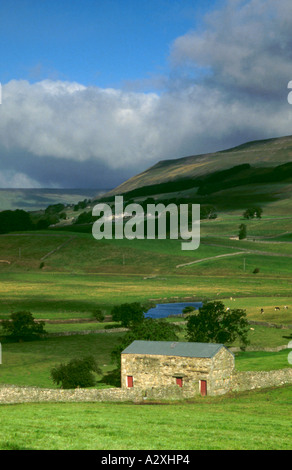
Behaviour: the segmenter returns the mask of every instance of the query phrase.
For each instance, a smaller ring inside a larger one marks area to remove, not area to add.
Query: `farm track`
[[[178,268],[194,264],[199,263],[205,261],[226,257],[240,255],[245,254],[250,252],[248,251],[240,251],[240,252],[224,254],[211,257],[205,258],[198,260],[193,261],[186,263],[177,265],[176,268]]]
[[[271,252],[267,252],[259,250],[254,250],[242,248],[241,251],[233,253],[228,253],[220,255],[217,255],[212,257],[204,258],[186,263],[177,265],[176,268],[180,268],[186,266],[191,265],[202,262],[211,260],[225,257],[236,256],[244,254],[255,254],[263,256],[270,256],[279,257],[292,258],[292,255],[279,253]],[[214,244],[210,244],[204,243],[205,245],[212,246],[221,247],[225,247],[225,245]],[[232,248],[236,248],[234,247],[229,247]]]

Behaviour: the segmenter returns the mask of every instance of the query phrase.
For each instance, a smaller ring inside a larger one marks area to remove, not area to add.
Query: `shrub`
[[[103,310],[97,309],[92,312],[92,316],[95,320],[99,322],[103,322],[105,318],[105,316],[102,311]]]
[[[142,322],[144,318],[144,308],[138,301],[133,303],[127,303],[117,306],[113,307],[111,312],[112,316],[112,320],[116,322],[121,322],[122,327],[128,327],[135,324]]]
[[[51,369],[51,377],[54,383],[58,385],[61,384],[61,388],[66,389],[71,389],[79,387],[90,387],[96,384],[94,373],[99,373],[100,375],[101,371],[96,362],[94,356],[88,356],[82,359],[75,358],[71,360],[66,364],[61,364]]]
[[[2,327],[4,331],[8,334],[9,339],[16,341],[30,341],[42,337],[46,332],[44,329],[45,321],[40,321],[36,322],[33,316],[30,312],[26,311],[21,311],[10,314],[10,320],[4,320],[2,323]]]
[[[240,240],[245,239],[247,236],[247,229],[245,224],[241,224],[239,227],[239,235],[238,235]]]

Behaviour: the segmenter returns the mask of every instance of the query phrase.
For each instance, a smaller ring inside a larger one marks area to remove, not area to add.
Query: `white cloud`
[[[13,171],[1,171],[0,174],[0,187],[3,188],[40,188],[41,186],[38,182],[30,178],[26,175],[22,173],[18,173]]]
[[[249,94],[266,94],[268,99],[271,94],[279,95],[281,88],[291,75],[292,43],[291,31],[292,27],[292,4],[290,0],[252,0],[248,1],[229,0],[221,10],[215,11],[206,17],[206,26],[204,31],[196,32],[190,32],[176,39],[173,45],[171,55],[172,63],[177,66],[187,64],[196,68],[207,67],[214,82],[226,88],[232,86],[235,92],[243,91]]]
[[[77,187],[81,166],[92,169],[88,177],[93,181],[92,171],[96,171],[96,180],[101,181],[103,172],[111,179],[110,172],[117,178],[143,170],[160,160],[224,149],[251,139],[274,137],[292,133],[292,110],[287,101],[287,84],[292,78],[292,13],[291,0],[253,0],[247,1],[229,0],[224,8],[207,16],[204,29],[184,35],[174,42],[171,54],[172,73],[167,81],[168,85],[162,94],[87,87],[77,83],[47,80],[32,84],[26,81],[12,80],[2,87],[2,103],[0,107],[0,169],[0,185],[36,185],[45,180],[44,169],[51,175],[47,177],[48,185],[61,185],[66,175],[67,184]],[[195,82],[193,71],[208,70]]]
[[[104,89],[85,87],[75,83],[46,81],[30,84],[25,81],[18,81],[14,80],[3,86],[3,99],[0,111],[0,140],[2,145],[9,149],[22,149],[40,157],[53,156],[57,158],[65,158],[81,161],[85,161],[90,158],[96,158],[114,168],[135,164],[135,159],[143,156],[148,149],[142,146],[146,144],[145,135],[151,123],[158,98],[155,94],[124,93],[118,90]]]

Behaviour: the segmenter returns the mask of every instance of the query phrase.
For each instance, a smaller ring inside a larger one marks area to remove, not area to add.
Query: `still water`
[[[155,308],[152,308],[148,310],[149,311],[144,314],[146,318],[150,318],[148,317],[155,319],[161,318],[165,318],[172,315],[177,315],[182,314],[183,309],[187,306],[191,306],[197,309],[201,308],[203,304],[201,303],[203,302],[182,302],[180,303],[175,303],[157,304]]]

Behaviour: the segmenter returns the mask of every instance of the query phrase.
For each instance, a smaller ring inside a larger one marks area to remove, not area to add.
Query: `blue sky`
[[[125,82],[140,81],[168,73],[169,50],[173,41],[188,30],[199,27],[202,16],[209,10],[214,8],[216,2],[208,0],[103,0],[2,0],[0,6],[1,30],[1,62],[6,65],[1,68],[0,79],[3,84],[12,78],[17,79],[26,79],[32,82],[46,78],[76,81],[86,85],[95,85],[101,87],[125,87]]]
[[[287,100],[287,85],[292,79],[292,0],[105,0],[0,0],[0,41],[2,100],[0,107],[0,187],[43,187],[88,188],[113,187],[162,160],[223,150],[250,140],[263,139],[292,134],[292,107]]]

